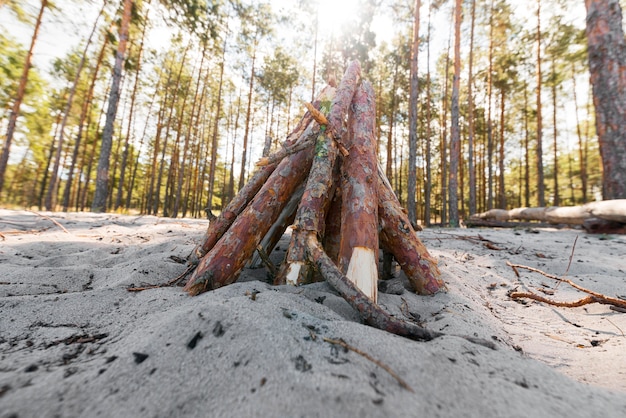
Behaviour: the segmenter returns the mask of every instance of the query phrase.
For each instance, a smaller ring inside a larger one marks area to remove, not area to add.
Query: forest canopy
[[[328,1],[172,0],[0,0],[0,206],[55,210],[89,210],[201,217],[208,211],[220,212],[254,172],[257,159],[278,149],[305,110],[302,102],[309,102],[329,80],[340,78],[349,61],[358,59],[375,90],[378,159],[400,201],[417,223],[455,223],[471,214],[495,208],[581,204],[603,197],[603,171],[590,76],[585,2],[581,0],[474,0],[458,1],[380,0]],[[617,0],[609,4],[621,15]]]

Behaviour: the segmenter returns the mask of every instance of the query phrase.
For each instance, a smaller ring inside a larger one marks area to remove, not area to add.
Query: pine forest
[[[417,224],[457,225],[470,215],[492,209],[577,205],[596,200],[626,198],[626,53],[622,16],[623,0],[357,0],[336,2],[317,0],[0,0],[0,207],[38,210],[111,212],[178,217],[203,217],[217,215],[256,172],[258,160],[278,150],[324,85],[340,80],[350,61],[358,60],[374,91],[378,161],[410,219]]]

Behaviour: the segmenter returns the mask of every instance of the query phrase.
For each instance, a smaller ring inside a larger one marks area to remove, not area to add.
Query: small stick
[[[582,305],[595,302],[603,304],[613,305],[619,307],[626,308],[626,301],[617,298],[613,298],[585,288],[575,283],[568,279],[563,278],[547,273],[535,268],[517,264],[513,264],[508,261],[505,263],[512,268],[521,268],[541,274],[544,276],[558,281],[567,283],[571,286],[578,290],[591,295],[593,300],[586,298],[573,302],[557,302],[546,299],[532,293],[513,292],[508,296],[515,298],[527,297],[536,300],[542,301],[556,306],[571,307],[582,306]]]
[[[313,145],[316,139],[315,137],[312,137],[296,143],[290,146],[284,146],[279,150],[272,154],[266,157],[262,157],[255,165],[258,167],[264,167],[268,165],[280,162],[285,157],[296,153]]]
[[[175,278],[163,284],[153,285],[142,287],[137,287],[127,288],[127,291],[132,292],[138,292],[151,289],[159,288],[168,287],[176,285],[183,279],[192,272],[195,267],[196,266],[192,265],[187,267],[187,269],[181,274]]]
[[[380,361],[374,358],[368,354],[348,344],[342,340],[337,340],[324,337],[323,339],[324,341],[334,345],[338,345],[346,349],[354,352],[364,357],[375,364],[383,369],[388,373],[394,378],[396,379],[400,386],[409,391],[415,393],[413,389],[400,377],[388,366]]]
[[[620,327],[619,327],[609,319],[607,318],[603,318],[605,319],[619,330],[622,336],[622,337],[626,337],[626,336]]]
[[[578,235],[577,235],[574,241],[571,253],[569,259],[568,265],[565,272],[563,276],[567,276],[568,273],[571,265],[575,250],[578,237]],[[559,287],[560,283],[559,281],[555,287],[554,289],[556,290]]]
[[[70,234],[70,232],[62,225],[58,222],[52,218],[50,217],[31,210],[27,210],[25,211],[30,212],[38,216],[45,218],[45,219],[49,220],[62,229],[65,233]]]
[[[276,277],[277,273],[277,269],[275,265],[273,264],[268,255],[264,249],[261,245],[257,245],[257,251],[262,261],[268,269],[271,276],[272,280]]]

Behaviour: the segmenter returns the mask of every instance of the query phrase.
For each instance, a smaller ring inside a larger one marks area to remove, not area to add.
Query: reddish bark
[[[339,293],[361,316],[364,322],[368,325],[400,336],[419,341],[428,341],[446,335],[442,333],[422,328],[413,323],[406,322],[390,315],[359,290],[347,277],[340,272],[321,247],[315,235],[311,232],[307,237],[307,250],[310,261],[315,264],[317,268],[331,286],[336,289]],[[475,337],[464,336],[458,336],[470,342],[496,350],[494,342]]]
[[[304,143],[313,144],[310,138],[304,135],[305,130],[313,120],[311,114],[307,112],[296,127],[288,137],[282,149],[264,159],[260,165],[261,167],[230,202],[217,218],[211,222],[203,239],[203,243],[195,248],[188,258],[188,265],[197,265],[200,259],[209,252],[256,195],[282,159],[290,154],[286,150],[299,144]],[[320,107],[320,98],[314,104],[314,106]]]
[[[341,175],[341,158],[336,161],[333,177],[334,190],[333,191],[329,209],[326,215],[325,226],[322,241],[323,246],[326,252],[333,262],[338,265],[341,236],[341,223],[342,201],[342,194],[341,187],[339,187]]]
[[[440,278],[440,273],[436,261],[428,252],[426,248],[419,239],[408,218],[390,187],[382,170],[378,169],[378,192],[379,196],[378,205],[378,210],[381,227],[380,242],[383,249],[392,253],[406,275],[414,289],[417,293],[425,295],[433,294],[447,289],[444,282]]]
[[[315,144],[315,154],[305,189],[296,217],[293,234],[285,262],[277,278],[278,282],[295,281],[299,284],[308,281],[308,272],[302,271],[302,264],[306,259],[304,238],[308,232],[314,232],[319,235],[324,230],[324,219],[330,203],[333,177],[333,168],[337,154],[337,147],[324,125],[320,129],[320,133]],[[331,102],[335,96],[335,90],[330,88],[325,99],[322,99],[322,114],[326,114],[332,111]],[[293,267],[298,268],[298,271],[290,272]],[[296,273],[298,275],[297,279],[291,276]]]
[[[241,270],[271,226],[275,222],[296,189],[305,179],[309,171],[313,157],[309,149],[305,149],[282,160],[247,207],[234,221],[228,230],[208,253],[201,259],[184,289],[191,294],[196,294],[232,283],[236,280]],[[311,123],[303,136],[317,135],[319,130],[316,124]]]
[[[604,200],[626,198],[626,43],[623,32],[621,7],[619,0],[585,0],[587,11],[587,34],[590,77],[593,88],[593,99],[596,111],[596,125],[603,165],[603,196]]]
[[[270,164],[259,169],[234,198],[229,203],[216,219],[211,221],[201,245],[197,246],[192,252],[188,258],[188,264],[195,265],[211,250],[245,208],[258,192],[275,169],[278,164]]]
[[[355,93],[361,74],[361,68],[358,60],[354,60],[349,65],[337,89],[328,117],[330,133],[335,140],[339,142],[339,149],[345,157],[345,150],[340,142],[343,135],[345,119],[348,113],[348,109]]]
[[[374,251],[377,257],[379,244],[378,233],[378,209],[376,143],[374,134],[375,114],[375,102],[373,89],[370,83],[364,79],[354,96],[349,117],[348,155],[343,162],[342,171],[342,201],[341,242],[339,260],[340,271],[346,272],[355,247],[363,247]]]

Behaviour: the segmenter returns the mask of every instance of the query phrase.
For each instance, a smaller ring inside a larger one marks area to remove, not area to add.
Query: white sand
[[[432,297],[420,297],[407,291],[400,295],[379,293],[379,303],[393,315],[418,318],[428,328],[452,334],[474,335],[497,341],[498,349],[494,351],[451,335],[421,344],[360,324],[354,311],[324,283],[300,287],[272,287],[258,280],[265,278],[265,269],[245,270],[238,283],[191,298],[178,287],[129,293],[127,286],[162,283],[178,275],[186,268],[169,257],[185,258],[203,236],[207,221],[112,215],[44,213],[66,227],[68,234],[49,220],[28,211],[0,211],[0,417],[165,417],[178,416],[345,417],[462,417],[625,417],[626,409],[626,315],[596,304],[578,308],[555,308],[537,302],[519,303],[508,298],[507,291],[556,285],[550,279],[525,271],[519,280],[505,264],[507,260],[561,275],[566,271],[575,238],[579,235],[568,277],[582,285],[608,295],[626,295],[626,236],[591,236],[575,230],[427,230],[419,234],[439,263],[450,292]],[[415,392],[404,390],[392,376],[367,358],[324,342],[323,338],[341,339],[391,367]],[[554,297],[562,300],[582,297],[566,284],[560,284]],[[479,235],[494,242],[488,249],[485,241],[460,239]],[[272,254],[278,260],[283,251]]]

